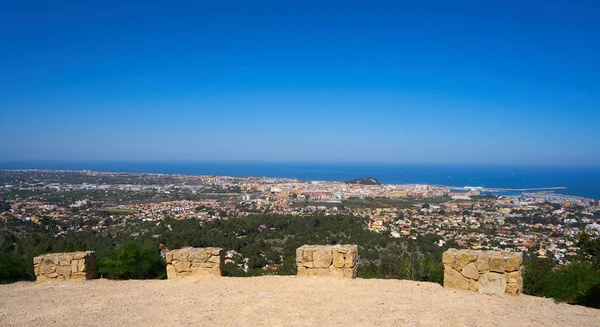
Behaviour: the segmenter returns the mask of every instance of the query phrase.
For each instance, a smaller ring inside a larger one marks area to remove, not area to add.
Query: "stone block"
[[[65,266],[61,265],[56,268],[56,273],[57,273],[62,276],[66,277],[70,277],[71,271],[71,266]]]
[[[444,276],[444,288],[452,288],[464,290],[469,290],[470,285],[468,280],[462,276],[462,274],[454,269],[449,265],[445,265]]]
[[[357,256],[358,247],[354,245],[305,245],[296,250],[297,257],[296,259],[298,271],[298,276],[325,276],[347,278],[356,278],[358,254]]]
[[[496,273],[492,272],[484,273],[480,278],[478,282],[479,283],[478,290],[480,293],[489,294],[493,294],[502,296],[505,294],[506,290],[507,281],[503,274]]]
[[[471,262],[461,270],[461,274],[465,277],[470,279],[477,280],[479,279],[479,272],[475,264],[476,263]]]
[[[504,273],[506,268],[506,261],[503,254],[497,254],[499,255],[494,255],[490,257],[489,266],[489,270],[493,272]]]
[[[470,263],[477,260],[477,256],[476,254],[464,251],[460,251],[454,256],[454,260],[453,267],[457,270],[459,271]]]
[[[482,251],[450,249],[444,253],[442,259],[444,263],[444,287],[454,288],[479,292],[481,293],[502,295],[506,294],[517,295],[522,292],[523,282],[521,273],[522,269],[522,253],[509,253],[497,251]]]
[[[450,264],[450,265],[454,263],[455,252],[453,251],[457,251],[454,249],[450,249],[446,251],[445,251],[442,256],[442,263],[445,264]]]
[[[337,251],[334,251],[333,254],[333,266],[337,268],[343,268],[345,265],[345,254],[341,252]]]
[[[489,271],[489,264],[490,256],[487,254],[483,253],[479,255],[476,261],[476,266],[479,272],[484,272]]]
[[[170,279],[187,276],[204,276],[208,275],[221,276],[224,263],[224,251],[220,248],[186,248],[166,252],[164,257],[172,259],[167,262],[167,277]]]
[[[67,254],[65,255],[61,255],[59,258],[59,265],[62,266],[70,266],[71,264],[72,256],[71,256]]]
[[[328,268],[332,263],[332,251],[329,249],[324,248],[316,250],[313,253],[313,257],[314,267],[317,268]]]
[[[97,278],[95,253],[92,251],[78,251],[80,252],[59,253],[45,254],[34,258],[34,271],[37,282],[42,282],[57,279],[63,280],[74,279],[88,279]]]
[[[523,257],[521,252],[517,253],[512,253],[508,254],[506,261],[505,271],[509,272],[516,271],[520,270],[523,261]]]

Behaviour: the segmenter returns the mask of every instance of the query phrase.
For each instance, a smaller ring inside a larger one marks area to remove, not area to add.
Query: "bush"
[[[31,264],[19,258],[11,253],[0,253],[0,284],[9,283],[24,280],[33,280],[34,278]]]
[[[534,294],[573,304],[579,304],[588,306],[599,307],[600,299],[600,273],[584,262],[576,262],[561,267],[542,276],[537,283],[537,294]]]
[[[98,273],[103,277],[113,279],[166,279],[166,263],[160,255],[160,251],[158,247],[138,242],[130,241],[124,245],[121,249],[116,250],[98,259]]]

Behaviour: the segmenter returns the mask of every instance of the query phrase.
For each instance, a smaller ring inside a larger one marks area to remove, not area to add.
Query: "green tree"
[[[98,259],[98,271],[101,276],[112,279],[153,279],[155,278],[162,279],[166,278],[166,263],[160,255],[159,248],[148,244],[132,241],[124,244],[122,248],[116,250]]]

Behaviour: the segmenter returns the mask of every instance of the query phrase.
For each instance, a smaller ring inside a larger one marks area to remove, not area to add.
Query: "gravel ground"
[[[105,280],[60,282],[40,284],[24,282],[0,286],[0,326],[237,326],[336,326],[600,326],[600,310],[564,304],[556,304],[552,300],[528,296],[502,297],[445,289],[436,284],[397,280],[356,279],[352,280],[287,276],[283,277],[266,276],[251,278],[216,278],[200,280],[173,280],[113,281]]]

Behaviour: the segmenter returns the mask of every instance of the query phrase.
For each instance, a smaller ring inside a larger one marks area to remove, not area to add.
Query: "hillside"
[[[354,180],[343,181],[343,183],[351,184],[370,185],[381,185],[381,184],[377,179],[370,177],[361,177],[363,178],[352,179]]]
[[[353,326],[504,326],[597,326],[600,321],[600,310],[555,303],[549,299],[524,296],[503,298],[443,288],[437,284],[397,280],[364,279],[346,280],[335,279],[264,276],[251,278],[220,278],[191,281],[156,280],[120,281],[101,280],[42,284],[23,282],[0,286],[0,326],[241,326],[272,325],[295,326],[328,326],[332,325]]]

